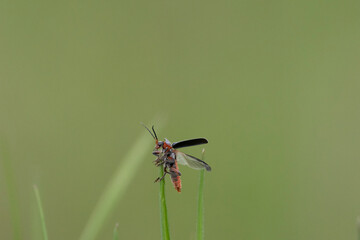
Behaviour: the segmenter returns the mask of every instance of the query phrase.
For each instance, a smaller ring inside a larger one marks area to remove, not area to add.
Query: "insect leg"
[[[154,155],[158,157],[155,161],[154,159],[154,162],[156,166],[160,166],[160,165],[164,164],[166,156],[166,155],[159,151],[154,151],[153,154]]]
[[[164,159],[159,158],[154,161],[155,162],[155,166],[157,166],[157,167],[164,164],[165,160],[164,162]]]
[[[159,151],[153,151],[152,154],[156,156],[159,156],[161,152]]]
[[[162,181],[166,174],[169,173],[166,168],[166,166],[164,166],[164,173],[162,177],[161,178],[159,177],[154,181],[155,182],[153,183],[158,182]]]

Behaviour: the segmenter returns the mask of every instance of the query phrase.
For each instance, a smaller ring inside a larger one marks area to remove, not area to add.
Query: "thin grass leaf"
[[[46,226],[44,214],[42,206],[42,204],[38,188],[35,184],[34,186],[33,186],[36,199],[38,206],[40,216],[41,226],[42,226],[43,238],[44,240],[48,240],[48,238]]]
[[[115,173],[105,189],[93,211],[80,237],[80,240],[94,240],[97,236],[103,225],[106,219],[124,195],[130,183],[134,178],[141,163],[145,158],[145,156],[151,152],[152,142],[148,132],[144,131],[143,135],[133,144],[133,146],[118,167]]]
[[[159,195],[160,203],[160,212],[161,230],[161,239],[164,240],[170,240],[170,236],[169,229],[167,211],[166,201],[165,194],[165,178],[161,181],[160,182],[160,192],[159,190],[160,196]],[[164,173],[164,171],[162,167],[159,167],[160,171],[160,178]]]
[[[360,240],[360,216],[357,217],[356,226],[357,224],[356,228],[357,226],[357,239]]]
[[[32,200],[31,198],[31,207],[30,211],[29,224],[28,226],[31,230],[27,235],[28,238],[32,240],[36,240],[43,239],[43,234],[42,229],[41,222],[39,219],[39,215],[38,204],[35,196]]]
[[[118,224],[117,222],[114,228],[113,235],[113,240],[118,240],[119,238],[118,230],[119,226],[119,222]]]
[[[10,155],[8,151],[8,146],[4,140],[0,139],[0,160],[2,165],[4,178],[5,180],[6,188],[8,195],[10,213],[12,225],[12,232],[13,236],[12,236],[14,240],[18,240],[22,239],[21,234],[19,209],[17,192],[16,188],[16,184],[14,176],[14,171],[11,162]]]
[[[205,170],[203,169],[201,169],[199,175],[199,184],[198,201],[198,205],[197,224],[197,240],[203,240],[204,238],[204,201],[203,197],[204,181]],[[203,149],[202,152],[202,159],[204,162],[204,157],[205,149]]]

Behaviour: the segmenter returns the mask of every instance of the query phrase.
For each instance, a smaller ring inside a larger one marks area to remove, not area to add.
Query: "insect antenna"
[[[153,133],[146,127],[147,126],[143,123],[140,124],[143,125],[148,131],[155,140],[156,138],[157,140],[157,137],[155,138],[156,134],[155,135],[154,137]]]
[[[154,124],[152,127],[153,132],[155,136],[156,141],[158,138],[154,129]]]

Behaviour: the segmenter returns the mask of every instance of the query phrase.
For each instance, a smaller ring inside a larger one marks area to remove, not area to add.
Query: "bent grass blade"
[[[150,138],[148,132],[144,131],[143,135],[133,144],[133,146],[118,167],[115,173],[109,182],[94,209],[80,237],[80,240],[95,240],[101,229],[106,219],[114,208],[119,202],[124,195],[130,183],[135,176],[139,167],[141,163],[149,152],[151,152],[151,147],[153,143]]]
[[[43,234],[43,238],[44,240],[48,240],[48,236],[46,226],[44,214],[42,206],[42,204],[39,191],[37,186],[35,185],[33,186],[36,199],[38,206],[40,217],[42,229]]]

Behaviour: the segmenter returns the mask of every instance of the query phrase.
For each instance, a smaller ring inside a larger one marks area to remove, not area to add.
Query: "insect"
[[[211,171],[211,167],[205,162],[193,156],[189,155],[177,150],[180,148],[198,145],[204,144],[208,143],[207,139],[203,138],[199,138],[186,140],[172,143],[167,139],[163,141],[159,141],[153,126],[152,127],[152,132],[144,125],[143,125],[149,132],[155,140],[155,147],[152,153],[158,158],[154,162],[156,166],[162,166],[164,169],[164,173],[162,177],[158,177],[154,182],[159,182],[163,180],[167,173],[170,175],[172,182],[175,188],[178,192],[181,192],[181,178],[180,180],[181,173],[178,168],[178,164],[186,165],[194,169],[206,169],[207,171]]]

